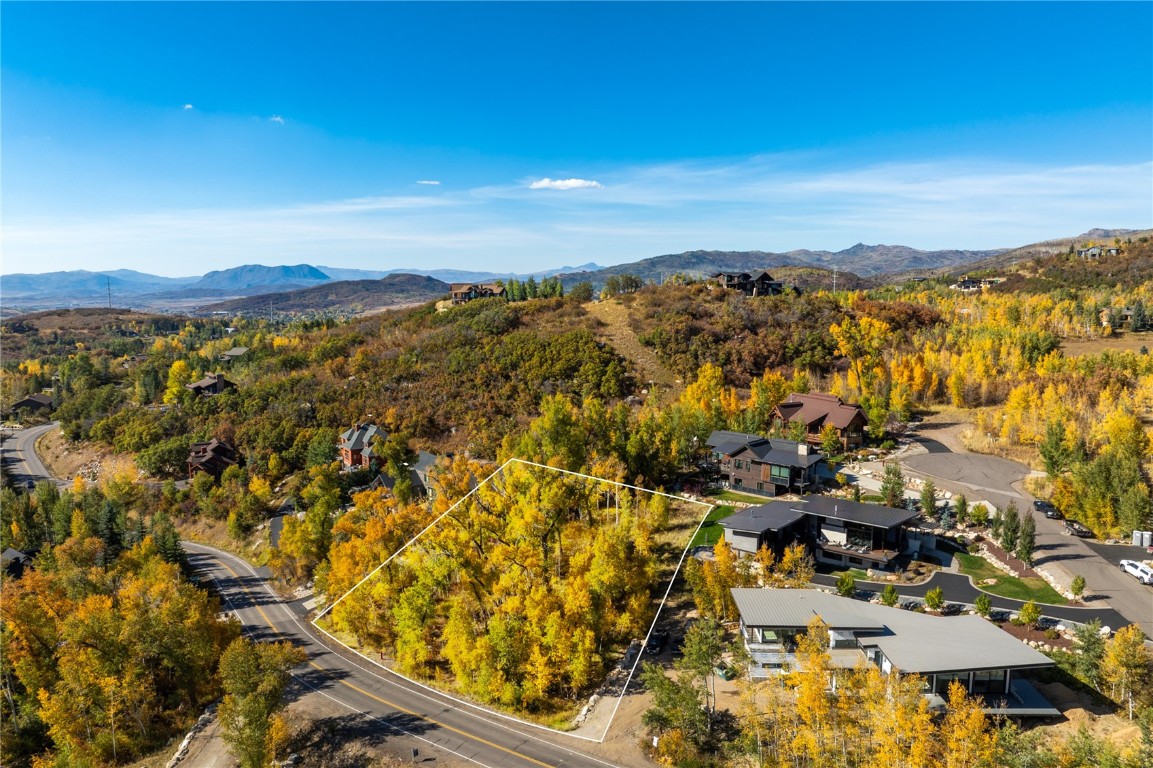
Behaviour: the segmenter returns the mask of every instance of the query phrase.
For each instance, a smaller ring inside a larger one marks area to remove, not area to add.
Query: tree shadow
[[[353,713],[345,715],[302,721],[291,733],[285,747],[285,753],[300,755],[296,765],[300,768],[320,767],[327,768],[369,768],[380,764],[379,750],[398,737],[424,734],[435,726],[417,716],[401,713],[385,718],[374,718],[364,714]],[[413,747],[405,745],[394,745],[391,751],[398,755],[411,756]],[[435,757],[419,755],[419,747],[416,762],[435,761]]]

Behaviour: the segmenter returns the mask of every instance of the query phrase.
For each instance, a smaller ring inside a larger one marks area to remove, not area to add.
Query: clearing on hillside
[[[485,479],[479,464],[460,460],[447,469],[446,487],[473,488],[321,613],[313,623],[350,648],[379,653],[393,672],[541,725],[572,733],[583,738],[602,739],[685,555],[689,543],[711,505],[512,458]],[[582,705],[594,692],[605,698],[594,717]]]

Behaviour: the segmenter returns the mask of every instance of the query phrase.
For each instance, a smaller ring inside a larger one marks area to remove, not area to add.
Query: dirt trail
[[[642,386],[650,381],[667,388],[675,388],[678,383],[677,377],[662,364],[652,350],[642,345],[629,324],[628,310],[616,300],[587,303],[583,306],[590,315],[604,323],[603,327],[597,332],[622,355],[633,363]]]

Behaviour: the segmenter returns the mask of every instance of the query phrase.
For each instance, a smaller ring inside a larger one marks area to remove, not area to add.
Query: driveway
[[[1087,586],[1086,594],[1094,604],[1106,603],[1131,622],[1140,625],[1147,636],[1153,638],[1153,590],[1120,571],[1114,558],[1103,557],[1095,550],[1109,546],[1094,542],[1092,546],[1084,540],[1068,534],[1061,521],[1048,519],[1039,513],[1033,513],[1037,528],[1035,565],[1048,570],[1059,581],[1068,584],[1074,575],[1084,576]],[[912,435],[914,443],[900,458],[908,474],[932,480],[939,489],[965,494],[969,501],[985,500],[1002,509],[1012,500],[1020,509],[1032,511],[1033,497],[1023,490],[1022,481],[1032,473],[1028,467],[1000,457],[955,451],[929,434]]]

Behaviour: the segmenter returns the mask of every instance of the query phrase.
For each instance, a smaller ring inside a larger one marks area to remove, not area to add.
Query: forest
[[[336,535],[344,539],[333,546],[326,584],[329,595],[339,597],[382,561],[388,564],[332,607],[332,626],[368,648],[388,654],[405,674],[441,682],[481,701],[540,715],[566,711],[599,684],[610,662],[619,660],[631,639],[644,636],[675,565],[705,506],[680,503],[666,496],[635,492],[616,484],[512,460],[485,481],[492,468],[459,459],[443,470],[444,483],[459,490],[480,483],[462,503],[450,505],[448,495],[439,497],[445,509],[420,537],[393,557],[400,537],[389,535],[415,511],[398,509],[379,493],[356,497],[356,512],[341,518]]]

